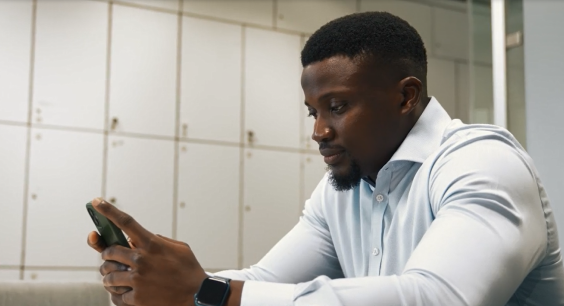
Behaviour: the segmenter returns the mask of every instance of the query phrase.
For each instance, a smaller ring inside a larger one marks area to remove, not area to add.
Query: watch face
[[[221,304],[227,291],[228,285],[225,280],[212,278],[208,278],[203,281],[200,291],[198,293],[197,299],[198,303],[205,305],[216,306]]]

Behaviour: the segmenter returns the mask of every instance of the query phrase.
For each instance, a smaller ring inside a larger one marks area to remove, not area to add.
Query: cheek
[[[352,113],[338,125],[341,141],[347,150],[350,156],[355,159],[358,163],[366,165],[372,163],[375,159],[379,159],[381,154],[385,151],[387,135],[389,135],[391,127],[387,126],[391,124],[385,119],[365,111],[361,112]]]
[[[355,154],[352,156],[359,154],[374,142],[373,135],[374,137],[374,131],[373,127],[374,123],[374,117],[370,118],[359,112],[351,113],[338,122],[336,129],[342,144],[346,147],[350,154]]]

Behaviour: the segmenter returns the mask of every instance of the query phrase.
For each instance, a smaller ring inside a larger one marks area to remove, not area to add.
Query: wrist
[[[242,293],[244,285],[244,281],[233,280],[230,282],[231,288],[230,286],[230,291],[226,301],[223,306],[240,306],[241,304]]]
[[[218,276],[209,276],[204,278],[200,285],[198,290],[194,297],[193,301],[196,306],[215,306],[240,305],[240,298],[242,290],[242,282],[238,281],[231,281],[231,279]]]
[[[205,280],[210,276],[204,271],[202,275],[201,276],[199,272],[198,276],[194,277],[189,285],[190,289],[188,293],[188,301],[185,305],[192,306],[196,306],[195,298],[199,291],[204,281]]]

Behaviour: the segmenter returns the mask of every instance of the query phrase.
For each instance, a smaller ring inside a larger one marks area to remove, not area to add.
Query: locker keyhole
[[[247,139],[249,144],[253,144],[255,140],[255,136],[253,131],[249,130],[247,133]]]
[[[117,126],[118,126],[119,122],[117,117],[113,117],[115,118],[112,118],[111,125],[111,130],[116,130]]]

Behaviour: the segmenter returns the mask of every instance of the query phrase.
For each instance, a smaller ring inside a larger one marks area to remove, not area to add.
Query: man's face
[[[404,96],[395,79],[378,68],[376,64],[340,56],[335,56],[322,61],[313,63],[305,67],[302,73],[301,81],[305,96],[305,102],[310,114],[315,118],[312,139],[319,143],[321,153],[330,170],[331,182],[337,191],[349,190],[359,184],[361,178],[367,176],[375,177],[380,169],[391,157],[406,136],[402,132],[402,103]]]

